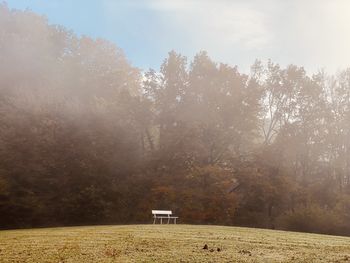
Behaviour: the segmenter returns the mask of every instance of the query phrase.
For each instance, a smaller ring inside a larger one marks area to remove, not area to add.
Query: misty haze
[[[350,2],[343,0],[306,1],[204,0],[175,1],[165,0],[78,1],[8,0],[0,5],[0,262],[348,262],[350,258]]]

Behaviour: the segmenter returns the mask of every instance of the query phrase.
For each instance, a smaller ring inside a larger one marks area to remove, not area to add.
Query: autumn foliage
[[[191,60],[171,50],[159,70],[142,71],[130,65],[123,52],[108,41],[81,37],[59,26],[48,25],[46,19],[28,11],[11,10],[3,3],[0,12],[0,228],[8,228],[67,225],[147,223],[151,221],[151,209],[172,209],[185,223],[239,225],[350,235],[350,69],[333,76],[320,72],[309,76],[302,67],[291,65],[284,68],[270,61],[266,65],[256,60],[249,74],[240,73],[237,67],[215,62],[202,50]]]

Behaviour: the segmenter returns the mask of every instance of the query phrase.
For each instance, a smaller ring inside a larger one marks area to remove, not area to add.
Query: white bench
[[[153,224],[156,224],[156,220],[159,219],[160,219],[160,224],[162,224],[163,220],[163,219],[167,219],[167,224],[169,224],[171,218],[172,219],[173,219],[175,225],[178,217],[172,216],[172,211],[166,210],[152,210],[153,218]]]

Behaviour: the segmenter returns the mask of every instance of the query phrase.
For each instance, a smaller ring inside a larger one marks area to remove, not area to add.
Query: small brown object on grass
[[[248,250],[242,249],[244,250],[240,250],[239,253],[244,254],[251,256],[252,256],[252,253]]]

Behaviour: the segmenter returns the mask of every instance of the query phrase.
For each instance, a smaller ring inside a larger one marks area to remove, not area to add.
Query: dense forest
[[[81,37],[62,27],[49,24],[46,18],[29,11],[10,10],[5,4],[0,4],[0,228],[12,228],[73,225],[151,223],[151,209],[172,209],[182,223],[236,225],[346,235],[350,234],[350,68],[331,76],[322,71],[311,75],[301,67],[294,65],[283,67],[271,61],[264,63],[256,60],[249,73],[240,73],[237,67],[213,61],[205,51],[198,52],[191,61],[172,50],[159,69],[143,70],[133,67],[119,48],[105,40]]]

